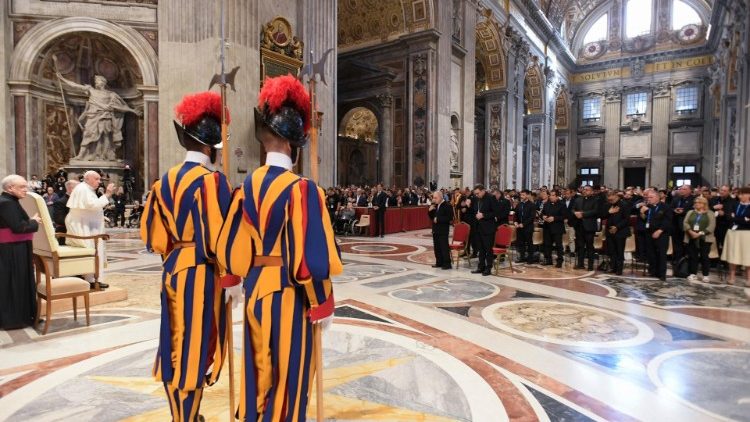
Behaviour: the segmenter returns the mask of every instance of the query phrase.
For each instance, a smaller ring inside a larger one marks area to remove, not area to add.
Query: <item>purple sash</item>
[[[31,241],[33,238],[34,233],[16,233],[12,232],[10,228],[0,228],[0,244],[9,243],[14,243],[18,242]]]

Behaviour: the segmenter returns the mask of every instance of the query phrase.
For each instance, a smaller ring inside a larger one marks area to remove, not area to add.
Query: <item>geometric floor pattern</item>
[[[337,305],[335,322],[324,335],[324,410],[328,421],[750,421],[750,302],[742,288],[711,285],[670,278],[663,281],[640,276],[640,269],[618,276],[574,270],[567,261],[562,269],[532,265],[502,265],[498,275],[484,277],[470,273],[471,268],[465,260],[454,270],[434,270],[429,230],[389,235],[382,239],[347,237],[338,239],[345,263],[344,273],[335,279]],[[160,258],[146,253],[135,231],[115,231],[107,245],[109,262],[104,281],[128,290],[129,300],[93,307],[91,327],[73,319],[70,311],[55,314],[47,336],[28,329],[0,333],[0,421],[168,421],[169,413],[161,386],[149,376],[158,336]],[[210,421],[228,421],[228,378],[225,374],[216,385],[206,390],[201,412]],[[241,337],[240,311],[235,311],[234,339]],[[241,343],[235,339],[235,357],[239,356]],[[310,419],[315,416],[315,400],[311,400]]]

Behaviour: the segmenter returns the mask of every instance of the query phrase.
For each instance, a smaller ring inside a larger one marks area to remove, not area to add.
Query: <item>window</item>
[[[696,166],[694,165],[680,165],[678,166],[673,166],[673,173],[676,174],[688,174],[695,173],[696,171]]]
[[[588,168],[579,168],[579,172],[581,176],[581,186],[592,186],[597,182],[596,178],[599,174],[599,168],[595,167],[590,167]]]
[[[676,89],[675,112],[678,114],[691,114],[697,112],[698,106],[698,87],[694,86],[687,87],[681,87]]]
[[[647,107],[647,93],[644,92],[640,93],[636,93],[628,94],[626,98],[626,114],[629,116],[640,116],[645,115]]]
[[[584,99],[583,103],[583,107],[582,116],[584,122],[590,122],[599,120],[601,116],[601,99],[599,96],[594,98],[590,98]]]
[[[605,13],[590,27],[584,38],[583,43],[584,45],[588,44],[592,42],[605,40],[607,39],[608,21],[608,15]]]
[[[677,179],[676,182],[676,186],[679,187],[683,186],[684,185],[691,185],[691,180],[689,179]]]
[[[674,0],[673,4],[672,23],[672,29],[678,30],[689,24],[694,24],[701,25],[702,21],[695,9],[686,3],[680,0]]]
[[[649,34],[651,31],[652,17],[652,0],[628,0],[626,7],[626,38],[632,38],[640,35]]]

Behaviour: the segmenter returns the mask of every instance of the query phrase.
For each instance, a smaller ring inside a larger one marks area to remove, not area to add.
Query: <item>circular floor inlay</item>
[[[361,255],[382,256],[401,255],[412,254],[416,252],[420,252],[425,250],[425,248],[421,246],[384,243],[366,242],[357,242],[355,243],[345,243],[340,245],[341,252]]]
[[[700,349],[677,350],[665,353],[654,358],[648,365],[649,378],[660,388],[674,395],[690,406],[707,413],[714,420],[750,421],[750,379],[747,375],[750,371],[750,350],[736,349],[702,348]]]
[[[496,285],[484,282],[468,279],[452,279],[406,289],[400,289],[389,292],[389,296],[402,300],[410,302],[429,303],[461,303],[478,301],[492,297],[498,293],[499,289]]]
[[[484,309],[482,313],[484,319],[497,328],[525,338],[551,343],[581,347],[621,347],[642,344],[651,340],[654,335],[652,330],[646,325],[630,317],[603,309],[584,305],[544,300],[516,300],[494,304]]]

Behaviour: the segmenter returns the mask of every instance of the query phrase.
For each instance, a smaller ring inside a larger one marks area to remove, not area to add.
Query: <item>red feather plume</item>
[[[221,95],[212,91],[206,91],[193,94],[189,94],[184,96],[180,103],[175,106],[175,113],[177,120],[181,122],[183,126],[189,127],[200,120],[205,115],[209,115],[221,121]],[[227,106],[226,113],[226,123],[230,123],[229,110]]]
[[[301,82],[296,78],[291,75],[270,78],[266,78],[264,82],[258,98],[258,106],[261,111],[265,108],[271,114],[278,112],[281,107],[285,106],[294,108],[300,113],[304,123],[304,132],[308,132],[311,124],[310,117],[310,97],[307,91]]]

